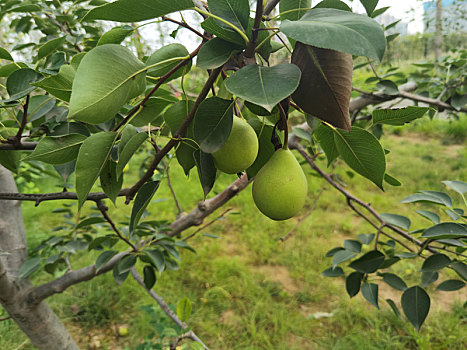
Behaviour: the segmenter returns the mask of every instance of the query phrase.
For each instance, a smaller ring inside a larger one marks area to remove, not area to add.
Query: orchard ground
[[[356,238],[358,233],[370,233],[372,228],[348,208],[343,197],[304,165],[309,183],[309,193],[305,207],[296,218],[282,222],[274,222],[265,217],[255,208],[251,195],[251,186],[206,221],[212,220],[228,208],[232,209],[226,216],[200,232],[190,241],[198,254],[183,250],[181,270],[164,273],[154,288],[173,306],[186,295],[193,304],[193,315],[186,321],[212,349],[397,349],[465,349],[467,345],[467,291],[437,293],[432,301],[433,309],[419,334],[408,322],[397,319],[384,300],[387,296],[400,301],[400,293],[385,286],[380,293],[380,312],[359,295],[351,300],[345,292],[344,279],[323,277],[319,274],[330,265],[330,259],[325,257],[326,252],[348,238]],[[346,184],[349,191],[368,202],[380,212],[400,213],[410,217],[413,229],[419,227],[424,219],[414,212],[420,205],[398,203],[405,196],[419,190],[445,190],[442,180],[465,180],[467,176],[466,115],[458,121],[431,121],[426,117],[409,127],[387,129],[381,144],[392,151],[388,156],[388,170],[403,183],[402,187],[386,187],[385,195],[374,185],[355,174],[349,176],[349,168],[341,161],[335,172]],[[60,295],[54,296],[47,301],[63,320],[83,349],[135,349],[154,329],[150,316],[140,308],[155,303],[131,277],[118,287],[109,273],[90,281],[70,288]],[[44,201],[37,209],[29,202],[22,205],[31,249],[37,246],[63,219],[61,214],[50,214],[60,204]],[[194,170],[187,180],[177,162],[173,159],[170,170],[175,191],[185,211],[190,211],[203,196]],[[33,349],[26,337],[11,320],[0,322],[0,349]],[[161,186],[150,208],[150,218],[156,220],[175,219],[176,209],[167,186]],[[397,272],[413,284],[418,284],[420,261],[406,260],[394,266]],[[72,261],[73,269],[93,263],[99,253],[80,254]],[[125,206],[121,197],[115,209],[111,204],[111,211],[117,221],[129,215],[131,207]],[[214,194],[236,179],[234,175],[221,174],[215,186]],[[55,191],[58,181],[39,181],[35,185],[40,192]],[[127,179],[129,184],[136,179],[138,159],[133,159]],[[33,277],[35,285],[51,278],[43,271]],[[129,326],[129,336],[118,337],[119,326]],[[315,210],[311,210],[320,189],[324,188]],[[277,240],[291,230],[291,236],[284,242]],[[203,233],[215,234],[219,239],[207,237]],[[171,327],[171,321],[165,321],[164,326]],[[325,158],[318,162],[325,168]],[[304,220],[296,226],[304,215]]]

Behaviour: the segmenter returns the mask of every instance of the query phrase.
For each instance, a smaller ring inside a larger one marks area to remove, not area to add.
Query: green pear
[[[256,134],[253,128],[245,121],[239,118],[234,117],[231,131],[229,136],[222,148],[212,154],[216,168],[228,174],[236,174],[250,167],[254,162],[257,156],[259,144]]]
[[[265,215],[274,220],[285,220],[294,216],[300,211],[304,204],[306,199],[308,186],[306,177],[300,165],[290,150],[286,149],[278,149],[269,160],[260,170],[256,176],[253,184],[252,191],[254,201],[258,209]]]

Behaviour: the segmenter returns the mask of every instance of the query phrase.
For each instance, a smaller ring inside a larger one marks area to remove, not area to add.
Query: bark
[[[45,302],[31,306],[26,303],[24,295],[33,287],[29,280],[18,281],[18,273],[21,266],[27,258],[26,235],[22,215],[20,201],[0,201],[0,303],[12,319],[27,336],[36,347],[41,350],[76,350],[78,347],[58,317]],[[14,180],[10,172],[0,165],[0,192],[17,192]]]

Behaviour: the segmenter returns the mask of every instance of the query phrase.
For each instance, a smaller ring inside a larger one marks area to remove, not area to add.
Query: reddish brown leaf
[[[352,55],[334,50],[319,48],[297,42],[292,57],[292,63],[298,66],[302,72],[301,79],[298,89],[293,93],[292,98],[298,106],[306,112],[323,120],[338,128],[350,131],[351,127],[349,112],[349,104],[352,87],[352,76],[353,68]]]

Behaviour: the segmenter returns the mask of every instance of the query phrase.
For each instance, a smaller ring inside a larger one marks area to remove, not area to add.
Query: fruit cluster
[[[307,193],[307,179],[298,161],[289,149],[279,148],[257,174],[253,183],[252,193],[255,204],[262,213],[273,220],[286,220],[296,215],[304,205]],[[234,117],[232,128],[229,137],[221,149],[213,153],[214,162],[218,170],[230,174],[239,173],[251,166],[254,162],[258,153],[258,140],[254,129],[244,120]]]

